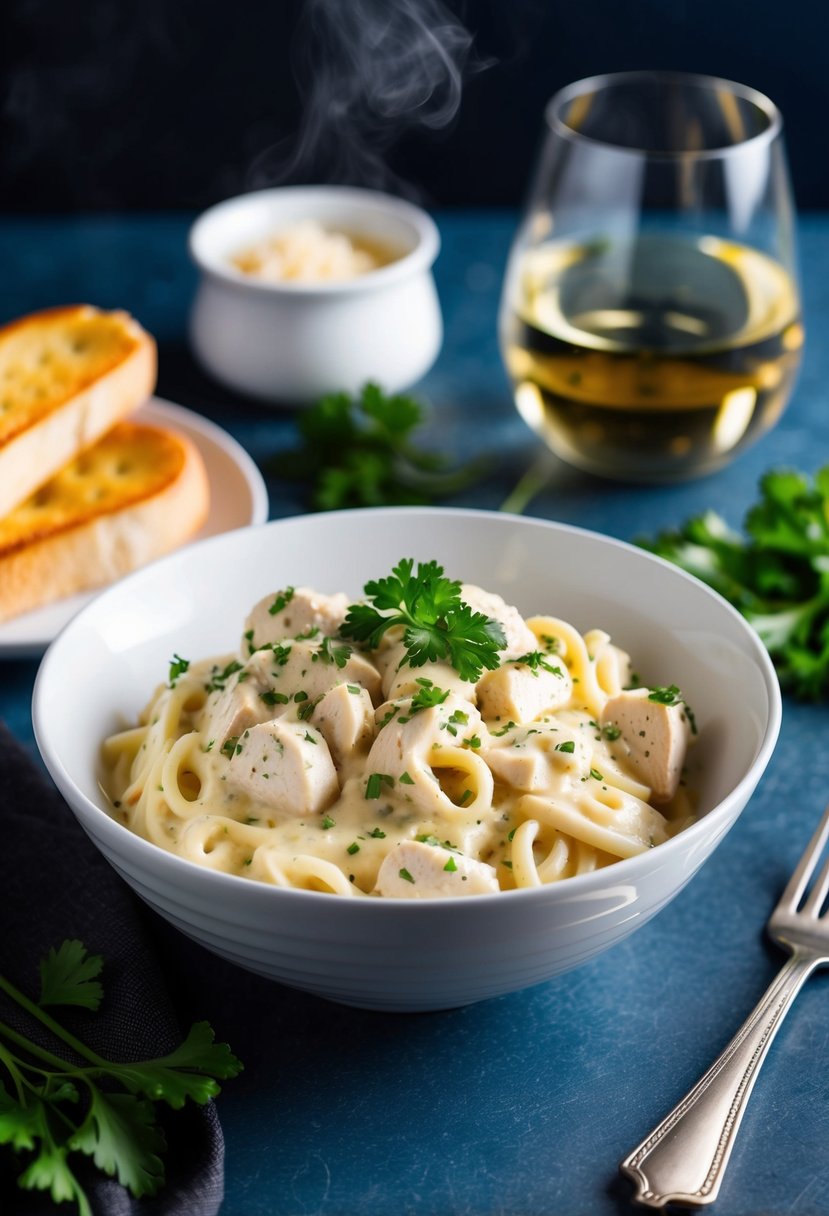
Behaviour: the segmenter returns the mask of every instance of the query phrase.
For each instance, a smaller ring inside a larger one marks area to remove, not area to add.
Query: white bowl
[[[737,819],[769,761],[779,728],[782,705],[775,673],[756,634],[724,600],[680,570],[632,546],[572,527],[482,512],[415,508],[331,513],[276,522],[204,541],[122,580],[74,618],[47,653],[37,677],[33,710],[36,738],[46,765],[86,832],[133,889],[160,914],[207,948],[257,973],[337,1001],[379,1010],[428,1010],[457,1006],[538,983],[590,959],[641,926],[679,892]],[[290,582],[358,596],[366,579],[385,574],[403,556],[441,561],[449,574],[498,592],[527,614],[548,610],[582,628],[601,627],[631,653],[646,684],[678,683],[697,715],[701,765],[699,821],[663,845],[604,869],[535,889],[430,901],[346,899],[333,895],[274,887],[199,867],[132,834],[107,814],[98,784],[100,741],[138,715],[176,652],[195,659],[235,649],[243,616],[257,599]]]
[[[305,405],[332,391],[356,391],[371,379],[392,393],[409,387],[433,365],[442,341],[442,320],[431,268],[440,248],[436,225],[423,210],[404,200],[374,191],[334,186],[273,188],[233,198],[208,209],[192,226],[189,241],[190,253],[202,273],[191,315],[191,340],[198,359],[221,382],[268,402]],[[231,256],[296,222],[311,219],[349,234],[373,239],[401,253],[384,267],[346,281],[316,284],[264,282],[235,269]]]

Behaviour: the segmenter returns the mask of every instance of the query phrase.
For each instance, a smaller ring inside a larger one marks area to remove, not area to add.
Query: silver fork
[[[637,1185],[634,1200],[648,1207],[660,1209],[670,1202],[698,1205],[712,1204],[716,1198],[752,1088],[776,1033],[802,985],[815,969],[829,962],[829,913],[820,914],[829,894],[829,859],[807,891],[829,837],[829,806],[766,926],[771,937],[791,955],[750,1016],[708,1071],[668,1115],[620,1164],[620,1170]]]

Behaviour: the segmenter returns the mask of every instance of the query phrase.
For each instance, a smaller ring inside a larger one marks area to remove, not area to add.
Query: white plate
[[[178,430],[194,442],[204,460],[211,489],[210,506],[207,520],[193,539],[201,539],[248,525],[264,523],[268,517],[268,495],[261,474],[246,450],[222,428],[186,408],[153,397],[130,416],[138,421],[153,422]],[[89,592],[68,598],[0,624],[0,658],[35,656],[41,654],[69,620],[99,592]]]

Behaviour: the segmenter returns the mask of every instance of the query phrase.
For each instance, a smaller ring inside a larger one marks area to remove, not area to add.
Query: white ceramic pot
[[[440,309],[431,269],[439,249],[439,235],[433,220],[421,209],[401,199],[373,191],[333,186],[273,188],[230,199],[207,210],[192,227],[188,247],[202,274],[190,317],[193,351],[206,370],[228,386],[270,403],[308,404],[333,391],[357,392],[370,379],[391,393],[408,388],[432,366],[443,340]],[[231,262],[233,255],[297,222],[309,219],[356,237],[362,236],[400,253],[391,263],[352,279],[317,284],[263,281],[239,271]]]

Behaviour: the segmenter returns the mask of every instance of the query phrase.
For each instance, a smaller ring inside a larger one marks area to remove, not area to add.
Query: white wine
[[[501,320],[502,350],[520,413],[562,459],[590,471],[622,479],[661,481],[713,471],[774,424],[785,407],[798,370],[803,339],[796,284],[780,264],[758,250],[711,236],[695,237],[645,233],[628,241],[548,242],[523,254],[508,284]]]

